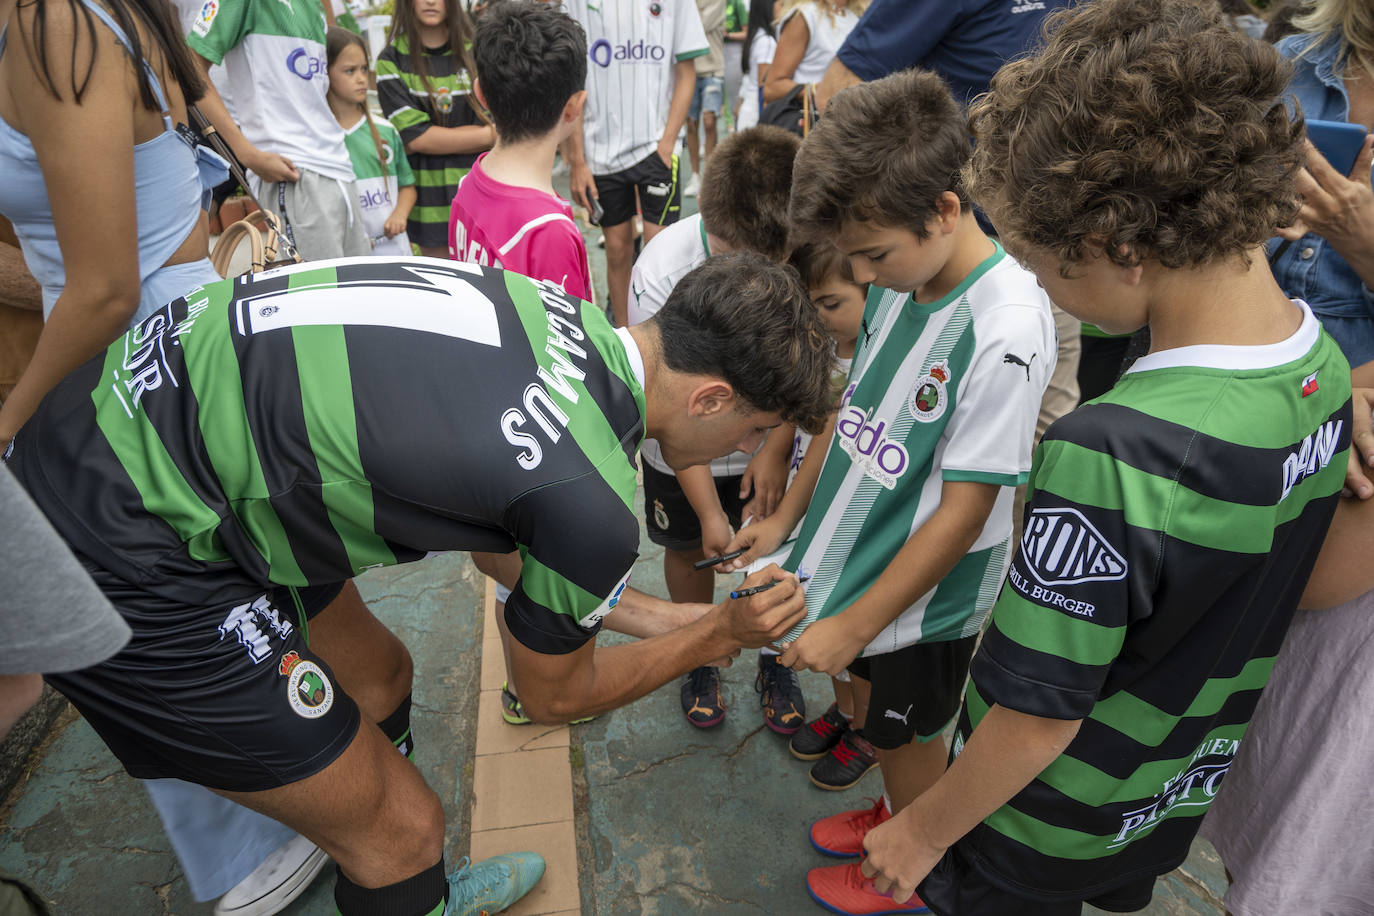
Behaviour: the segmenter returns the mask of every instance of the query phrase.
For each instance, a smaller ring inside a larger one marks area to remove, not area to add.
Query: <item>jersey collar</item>
[[[1233,371],[1268,369],[1287,364],[1303,357],[1316,342],[1320,333],[1320,324],[1303,300],[1291,300],[1303,311],[1303,320],[1298,330],[1287,339],[1273,344],[1254,346],[1220,345],[1200,345],[1180,347],[1149,354],[1138,359],[1126,374],[1165,368],[1193,367],[1212,368]]]
[[[641,352],[627,328],[617,326],[614,330],[624,346],[629,363],[641,390],[645,390],[645,367]]]

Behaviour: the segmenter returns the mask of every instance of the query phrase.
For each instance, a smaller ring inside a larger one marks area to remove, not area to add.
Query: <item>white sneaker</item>
[[[307,889],[329,860],[327,854],[304,836],[297,835],[269,855],[253,872],[217,901],[214,911],[215,916],[271,916],[278,913]]]
[[[684,196],[698,196],[700,189],[700,179],[697,174],[693,174],[691,178],[683,189]]]

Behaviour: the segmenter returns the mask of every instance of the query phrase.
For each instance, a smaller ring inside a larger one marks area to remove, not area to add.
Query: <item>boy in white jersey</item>
[[[344,134],[325,100],[328,87],[324,9],[314,0],[207,0],[186,39],[204,69],[222,63],[227,73],[237,124],[211,85],[199,106],[239,159],[258,178],[253,189],[263,206],[277,212],[284,230],[304,259],[313,260],[370,254],[371,248],[366,232]]]
[[[709,161],[698,213],[673,225],[647,245],[631,274],[630,325],[637,325],[659,312],[680,280],[713,255],[744,249],[780,261],[787,252],[786,210],[799,139],[785,130],[765,126],[737,133],[720,145]],[[656,441],[647,438],[642,448],[646,530],[651,541],[664,548],[664,575],[674,601],[711,601],[715,577],[710,569],[695,569],[696,562],[721,552],[745,517],[771,514],[785,486],[792,429],[775,430],[754,455],[736,452],[702,466],[674,472],[664,460]],[[769,700],[764,719],[776,730],[791,735],[804,721],[804,701],[794,674],[775,665],[776,656],[760,657],[759,689]],[[691,671],[680,687],[681,706],[689,723],[702,729],[722,723],[725,711],[717,668],[707,666]]]
[[[609,294],[615,326],[626,325],[630,270],[634,255],[633,219],[637,208],[643,215],[645,244],[680,215],[681,188],[675,144],[687,116],[695,85],[694,59],[708,53],[708,44],[694,0],[566,0],[565,9],[584,27],[589,61],[583,132],[574,132],[565,151],[571,170],[571,188],[575,202],[593,212],[592,200],[600,207],[605,243]]]
[[[848,668],[864,737],[876,747],[886,794],[871,811],[848,811],[813,824],[810,840],[821,852],[840,857],[859,856],[864,834],[921,795],[943,772],[947,755],[940,733],[956,714],[978,631],[1000,586],[1008,558],[1014,487],[1029,474],[1035,419],[1057,352],[1049,303],[1036,281],[978,228],[959,176],[971,152],[961,111],[938,76],[910,71],[840,92],[798,153],[791,199],[792,228],[802,237],[829,240],[848,257],[856,280],[872,282],[859,343],[824,466],[809,507],[790,492],[772,517],[743,529],[727,548],[748,550],[725,567],[738,569],[775,548],[804,514],[803,527],[785,568],[809,575],[806,626],[793,633],[780,663],[834,675]],[[864,885],[853,863],[810,871],[809,892],[836,913],[921,912],[919,900],[901,908]]]

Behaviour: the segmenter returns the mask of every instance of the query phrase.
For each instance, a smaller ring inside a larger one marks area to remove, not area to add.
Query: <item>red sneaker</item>
[[[864,878],[857,862],[811,869],[807,875],[808,890],[812,898],[827,910],[847,916],[876,916],[882,914],[928,913],[929,909],[915,894],[904,904],[897,904],[891,896],[877,892],[871,880]]]
[[[863,839],[869,830],[891,818],[883,799],[879,798],[873,808],[839,813],[815,822],[810,829],[810,839],[814,847],[823,854],[836,857],[856,857],[861,855]]]

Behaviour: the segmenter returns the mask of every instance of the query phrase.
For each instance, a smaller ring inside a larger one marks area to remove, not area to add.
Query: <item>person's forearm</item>
[[[1057,720],[1028,715],[994,704],[974,731],[946,773],[930,788],[893,819],[902,821],[904,828],[920,833],[932,847],[942,849],[948,848],[1021,791],[1068,747],[1077,733],[1082,720]]]
[[[402,220],[407,220],[418,198],[417,188],[412,184],[399,189],[397,197],[397,204],[393,212],[394,216]]]
[[[78,299],[70,284],[59,298],[40,336],[31,361],[0,409],[0,448],[9,441],[33,413],[44,396],[68,374],[105,349],[126,330],[139,302],[138,288],[136,284],[131,289],[111,290],[90,300]]]
[[[679,628],[699,619],[708,608],[702,605],[674,602],[647,594],[631,587],[626,587],[615,609],[604,618],[603,627],[612,631],[641,638],[657,636]]]
[[[815,98],[817,110],[823,111],[826,105],[835,94],[844,89],[862,82],[837,56],[830,63],[821,81],[816,85]]]
[[[847,628],[861,644],[867,644],[886,626],[896,619],[920,597],[934,588],[966,554],[976,540],[987,519],[996,488],[980,484],[960,484],[961,487],[989,487],[993,492],[992,500],[981,510],[977,502],[951,498],[951,484],[946,483],[942,492],[941,504],[927,521],[911,535],[871,586],[851,605],[837,615],[843,619]]]
[[[674,82],[667,122],[659,145],[669,144],[670,148],[676,145],[678,135],[685,123],[695,89],[695,65],[691,59],[676,62],[674,66]]]
[[[585,165],[585,159],[583,137],[584,119],[582,114],[579,114],[575,126],[559,147],[560,153],[571,169],[575,165]]]
[[[196,105],[238,159],[247,167],[251,168],[250,163],[257,149],[243,134],[229,112],[213,83],[208,79],[208,72],[213,63],[197,54],[193,54],[205,77],[205,94]]]
[[[697,517],[703,521],[716,518],[725,513],[721,503],[709,465],[700,465],[679,470],[675,472],[678,483]]]
[[[432,155],[450,155],[478,153],[491,148],[495,142],[494,129],[487,125],[466,125],[455,127],[447,127],[431,126],[405,146],[408,152]]]
[[[789,486],[776,514],[787,516],[793,528],[802,519],[813,496],[833,433],[837,415],[832,413],[828,418],[822,431],[813,436],[796,474]]]

